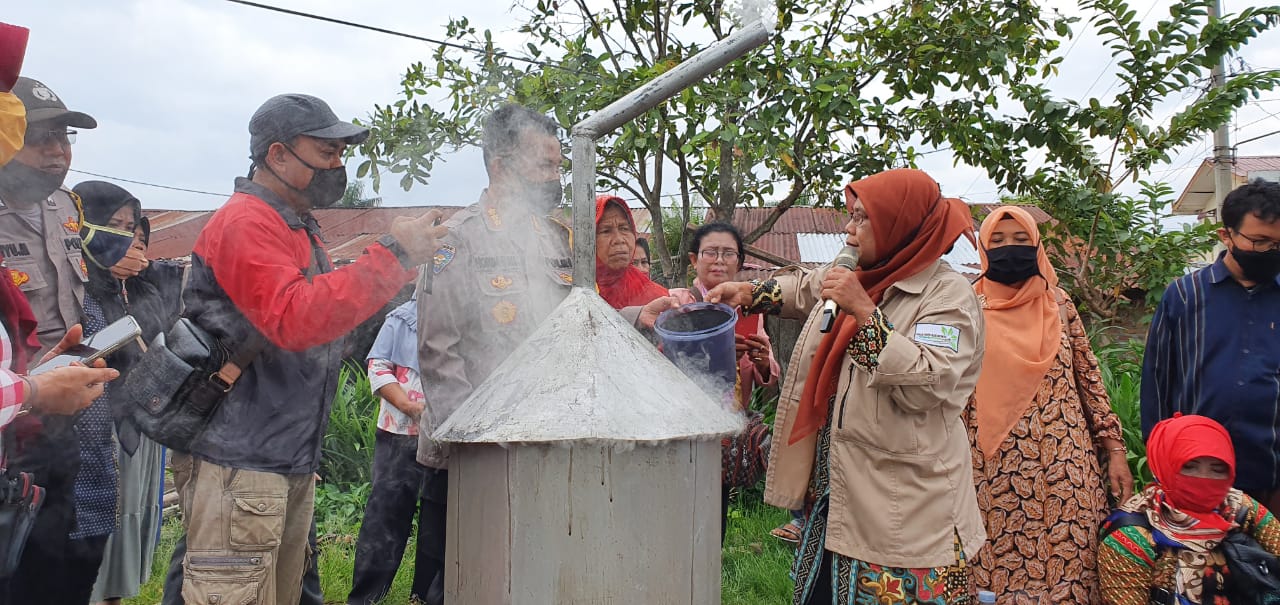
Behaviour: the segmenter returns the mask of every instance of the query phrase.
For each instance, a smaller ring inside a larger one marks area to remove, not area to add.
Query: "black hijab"
[[[132,315],[141,327],[144,340],[148,343],[159,333],[169,328],[177,318],[180,307],[182,268],[174,263],[154,262],[137,276],[126,280],[117,280],[110,272],[91,263],[86,264],[89,279],[85,293],[94,297],[102,307],[106,321],[110,323],[128,314]],[[106,225],[119,209],[128,205],[133,208],[135,224],[142,228],[144,244],[149,242],[149,221],[142,215],[140,201],[126,190],[114,184],[101,181],[88,181],[79,184],[72,190],[81,198],[84,221],[97,225]],[[129,346],[107,360],[110,365],[125,374],[141,352],[138,347]]]

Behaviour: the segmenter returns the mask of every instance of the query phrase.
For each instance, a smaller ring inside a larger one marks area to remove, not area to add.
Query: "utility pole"
[[[1235,162],[1235,154],[1230,142],[1230,120],[1226,120],[1214,133],[1213,163],[1214,167],[1214,182],[1215,194],[1214,198],[1215,218],[1219,223],[1222,219],[1221,213],[1223,200],[1233,187],[1233,166]],[[1226,81],[1225,56],[1219,58],[1212,68],[1211,73],[1211,86],[1215,88],[1222,87]],[[1209,19],[1219,19],[1222,15],[1222,0],[1216,0],[1210,6]]]

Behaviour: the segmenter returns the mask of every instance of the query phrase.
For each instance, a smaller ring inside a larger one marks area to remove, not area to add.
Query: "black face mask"
[[[302,164],[314,172],[309,183],[305,188],[299,189],[289,184],[283,179],[278,179],[299,193],[308,200],[312,208],[323,208],[331,206],[341,200],[347,187],[347,177],[345,166],[334,168],[324,169],[313,166],[304,160],[289,146],[284,146]]]
[[[1018,283],[1039,274],[1038,258],[1038,246],[1024,245],[1007,245],[986,250],[988,265],[984,277],[993,281],[1008,285]]]
[[[563,199],[563,185],[559,179],[539,182],[533,182],[521,180],[524,193],[523,198],[529,207],[540,213],[548,213],[560,204]]]
[[[128,251],[132,246],[135,234],[103,226],[84,222],[81,229],[82,247],[86,257],[96,266],[104,270],[108,270],[125,257]]]
[[[1233,244],[1231,253],[1246,279],[1253,282],[1262,283],[1273,281],[1280,273],[1280,250],[1273,250],[1264,252],[1243,250]]]
[[[17,161],[12,161],[0,168],[0,190],[4,191],[11,201],[22,203],[35,203],[45,200],[62,185],[65,179],[65,170],[62,174],[51,173],[28,166]]]

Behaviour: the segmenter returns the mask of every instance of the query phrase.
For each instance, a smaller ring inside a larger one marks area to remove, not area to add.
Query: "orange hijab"
[[[876,249],[885,256],[875,267],[857,271],[860,283],[874,302],[878,304],[889,287],[930,267],[963,235],[973,241],[972,217],[966,204],[957,199],[942,197],[939,185],[923,171],[903,168],[886,171],[851,183],[844,188],[847,207],[852,208],[855,196],[863,203],[874,236]],[[796,419],[788,443],[792,444],[814,433],[827,422],[828,401],[835,392],[847,349],[858,327],[858,322],[841,311],[831,332],[823,337],[815,354],[813,366],[806,378]]]
[[[1031,244],[1036,246],[1039,274],[1028,279],[1018,289],[981,277],[973,286],[985,300],[986,345],[984,359],[975,394],[978,446],[985,457],[992,457],[1034,399],[1061,346],[1062,331],[1061,318],[1056,294],[1058,279],[1042,245],[1038,224],[1026,210],[1013,206],[1002,206],[988,215],[981,225],[979,251],[984,272],[988,266],[987,249],[997,224],[1008,217],[1031,235]]]

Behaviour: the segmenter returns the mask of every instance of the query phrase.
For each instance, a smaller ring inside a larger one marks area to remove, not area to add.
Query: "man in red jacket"
[[[298,604],[313,509],[314,479],[347,334],[377,311],[418,275],[417,266],[431,257],[446,229],[432,225],[441,215],[434,211],[418,219],[400,219],[353,264],[337,269],[332,266],[311,210],[338,202],[346,188],[343,152],[368,137],[368,130],[340,120],[320,98],[292,93],[269,99],[250,119],[251,178],[236,179],[235,193],[205,227],[195,244],[189,281],[184,292],[186,315],[234,352],[262,346],[211,418],[208,428],[191,443],[189,472],[175,459],[175,479],[181,494],[187,538],[182,595],[188,603]]]

